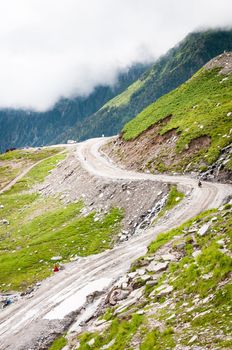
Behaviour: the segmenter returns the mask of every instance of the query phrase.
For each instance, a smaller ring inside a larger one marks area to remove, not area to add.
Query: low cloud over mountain
[[[193,0],[189,1],[153,0],[77,0],[25,0],[21,1],[13,0],[2,0],[0,6],[0,107],[29,108],[41,111],[49,109],[61,97],[69,97],[89,94],[98,84],[115,84],[119,71],[126,70],[132,63],[149,60],[153,57],[157,57],[184,37],[190,31],[204,27],[221,26],[227,26],[231,25],[232,4],[230,0],[213,1],[207,0]]]

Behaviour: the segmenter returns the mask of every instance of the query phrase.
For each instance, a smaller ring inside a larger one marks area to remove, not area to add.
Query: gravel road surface
[[[85,303],[87,294],[97,291],[104,297],[112,282],[128,271],[131,262],[146,252],[147,245],[160,233],[176,226],[198,214],[204,210],[220,206],[226,196],[232,195],[232,185],[203,182],[203,187],[198,189],[197,180],[183,176],[154,175],[127,171],[118,167],[99,151],[100,147],[109,139],[99,138],[86,141],[77,145],[77,156],[81,163],[83,168],[93,175],[99,177],[107,178],[113,181],[120,179],[161,181],[161,182],[178,184],[186,188],[189,194],[182,202],[181,206],[165,219],[152,228],[147,229],[144,233],[133,237],[128,241],[122,243],[111,250],[106,251],[100,254],[80,259],[67,265],[65,269],[57,274],[45,280],[32,298],[28,299],[23,299],[0,312],[0,350],[19,350],[42,349],[59,333],[68,328],[76,318],[78,312]]]

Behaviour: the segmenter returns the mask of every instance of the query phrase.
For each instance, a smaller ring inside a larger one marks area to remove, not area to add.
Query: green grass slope
[[[40,193],[32,191],[33,186],[44,181],[45,177],[66,157],[66,153],[56,154],[58,149],[36,151],[32,149],[27,151],[18,151],[10,152],[0,156],[3,162],[13,161],[23,163],[29,161],[42,160],[9,190],[0,195],[0,293],[15,290],[24,291],[52,273],[54,262],[51,257],[61,256],[61,263],[72,261],[77,256],[85,256],[103,251],[112,247],[115,235],[119,232],[123,213],[120,208],[112,208],[97,221],[95,219],[95,211],[84,217],[80,212],[84,205],[80,200],[66,205],[57,197],[43,197]]]
[[[154,63],[154,65],[133,84],[120,94],[113,99],[107,102],[100,110],[86,118],[84,123],[77,122],[72,129],[66,131],[60,137],[65,139],[70,138],[77,138],[81,140],[106,134],[106,136],[115,135],[120,131],[124,124],[133,118],[146,107],[163,95],[174,89],[191,77],[196,72],[206,63],[211,59],[226,50],[232,50],[232,30],[208,30],[210,31],[198,32],[189,34],[184,40]]]
[[[80,350],[94,350],[106,348],[110,350],[126,350],[138,349],[142,350],[193,349],[231,349],[232,345],[231,311],[232,313],[231,300],[232,293],[231,278],[232,259],[231,254],[231,226],[232,222],[231,205],[228,204],[218,210],[212,210],[201,214],[177,228],[158,236],[156,240],[149,246],[147,254],[135,263],[139,272],[153,261],[162,261],[162,254],[174,254],[179,257],[174,261],[170,261],[166,269],[158,273],[150,271],[146,272],[146,276],[150,276],[150,280],[157,281],[153,285],[145,282],[140,290],[142,295],[137,301],[120,308],[125,301],[119,301],[116,306],[107,308],[104,314],[99,317],[102,323],[98,330],[97,326],[91,331],[83,333],[77,337]],[[201,235],[199,230],[206,224],[208,228],[205,234]],[[170,289],[162,293],[168,285]]]
[[[125,145],[134,145],[134,152],[140,147],[142,142],[146,139],[146,146],[155,148],[150,153],[144,149],[143,160],[146,159],[148,167],[152,169],[153,165],[158,171],[181,170],[188,164],[192,163],[192,168],[203,168],[212,163],[219,157],[221,149],[231,143],[232,139],[232,65],[232,54],[228,53],[216,58],[211,63],[209,70],[207,66],[196,73],[193,77],[176,89],[168,94],[162,97],[142,111],[139,115],[125,125],[122,132],[122,139],[129,142],[125,142],[122,147],[125,147],[125,151],[124,158],[129,157]],[[222,62],[222,65],[230,67],[230,69],[222,73],[218,62]],[[171,161],[167,162],[171,152],[173,152]],[[157,155],[156,148],[161,150]],[[230,167],[229,161],[226,167]],[[162,143],[166,146],[162,148]],[[149,159],[145,158],[149,155]]]
[[[45,149],[16,150],[5,153],[0,155],[0,191],[4,187],[25,169],[25,167],[28,167],[46,158],[52,157],[54,155],[63,151],[63,149],[59,148],[43,148]]]

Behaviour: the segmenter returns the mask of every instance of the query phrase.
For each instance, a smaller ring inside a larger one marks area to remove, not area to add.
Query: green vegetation
[[[124,124],[133,118],[146,107],[155,101],[161,96],[174,89],[191,77],[193,73],[200,69],[205,62],[221,53],[225,50],[230,51],[232,48],[231,44],[232,32],[218,31],[208,31],[204,32],[193,33],[188,36],[176,47],[171,50],[165,55],[155,62],[151,69],[146,72],[140,79],[143,83],[130,97],[129,102],[115,106],[102,108],[85,121],[85,126],[80,121],[76,128],[81,139],[89,138],[94,136],[98,136],[102,132],[106,135],[112,135],[117,134]]]
[[[163,208],[160,212],[158,216],[154,221],[153,224],[161,217],[165,215],[165,213],[166,213],[172,209],[178,204],[179,204],[184,197],[184,193],[181,192],[177,190],[177,186],[176,185],[172,185],[170,190],[168,194],[168,197],[164,207]]]
[[[178,204],[184,197],[184,194],[181,192],[177,190],[177,186],[176,185],[172,185],[170,190],[168,196],[166,204],[164,209],[167,211],[171,210],[174,206]]]
[[[43,182],[45,178],[49,173],[49,171],[53,169],[57,164],[58,162],[62,160],[66,157],[66,153],[61,153],[63,154],[58,154],[47,159],[46,159],[34,167],[21,179],[6,193],[8,194],[19,193],[19,192],[27,190],[37,183]]]
[[[67,343],[67,341],[65,337],[61,336],[62,337],[57,338],[52,344],[49,348],[48,350],[62,350],[62,349]]]
[[[52,271],[53,263],[51,259],[54,256],[62,256],[62,262],[70,261],[75,255],[84,256],[100,252],[111,247],[114,239],[114,234],[118,232],[123,214],[121,210],[117,208],[112,208],[106,215],[102,215],[98,221],[95,221],[95,215],[94,211],[85,217],[81,216],[81,210],[84,205],[80,202],[72,203],[65,206],[58,198],[51,197],[45,198],[36,193],[29,193],[28,190],[32,188],[35,184],[42,182],[48,174],[67,154],[63,153],[48,157],[38,164],[31,170],[9,190],[0,196],[0,203],[3,207],[0,212],[0,262],[1,266],[0,277],[0,290],[5,291],[14,289],[19,290],[24,290],[36,282],[50,275]],[[30,156],[28,151],[26,157],[34,160],[38,160],[38,156],[32,151]],[[14,151],[14,157],[19,157],[23,162],[22,154]],[[43,157],[46,157],[50,154],[46,150],[42,151]],[[8,223],[3,224],[2,219],[7,219]],[[13,159],[13,155],[10,155],[9,159]]]
[[[108,327],[100,333],[85,333],[78,337],[81,342],[81,349],[99,349],[104,345],[109,344],[109,350],[127,349],[132,350],[134,345],[139,346],[139,350],[164,350],[187,346],[198,346],[202,348],[230,349],[232,344],[231,311],[232,313],[231,301],[232,293],[231,276],[232,260],[231,256],[232,226],[231,205],[227,204],[219,210],[211,210],[204,212],[175,229],[169,231],[158,236],[154,242],[149,246],[147,255],[141,259],[141,266],[137,260],[137,268],[143,266],[144,258],[148,258],[159,256],[159,249],[164,246],[173,252],[179,252],[179,261],[169,262],[169,268],[160,275],[157,275],[158,281],[157,285],[145,287],[144,298],[140,301],[117,314],[117,306],[107,310],[102,317],[108,321]],[[162,297],[158,296],[158,290],[163,283],[173,287],[173,291]],[[205,224],[209,225],[208,231],[202,237],[197,231]],[[130,324],[135,314],[140,318],[135,327]],[[119,333],[125,341],[123,348],[118,340]],[[181,247],[177,248],[180,242],[184,243]],[[193,254],[196,250],[199,254]]]
[[[20,150],[10,151],[6,153],[0,155],[0,189],[2,188],[15,178],[22,171],[27,167],[46,158],[51,157],[59,153],[64,149],[61,148],[44,148],[40,149],[36,149]],[[62,159],[65,155],[59,155],[58,158]],[[33,172],[32,175],[33,177]]]
[[[162,350],[171,349],[175,347],[175,343],[173,338],[173,334],[174,332],[172,328],[168,328],[161,332],[158,329],[154,329],[146,335],[146,336],[140,347],[140,350]]]
[[[122,350],[126,349],[132,337],[135,333],[143,321],[143,316],[135,314],[129,316],[127,320],[119,320],[116,318],[113,320],[106,334],[102,335],[94,334],[90,333],[86,333],[80,336],[79,341],[80,339],[80,350],[99,349],[103,346],[109,344],[112,340],[112,346],[109,347],[109,349],[114,350]],[[88,343],[92,339],[94,339],[93,345],[90,346]]]
[[[34,162],[36,162],[56,154],[62,151],[64,149],[60,148],[41,148],[39,149],[33,148],[31,149],[20,149],[12,151],[7,152],[3,154],[0,154],[0,160],[3,161],[13,161],[11,160],[18,161],[22,161],[28,160]]]
[[[1,237],[0,246],[0,262],[1,266],[0,281],[2,290],[17,289],[23,290],[30,285],[46,277],[51,273],[53,264],[51,260],[52,256],[62,256],[62,262],[66,262],[74,255],[84,256],[97,253],[111,247],[114,234],[119,230],[122,217],[122,213],[119,209],[114,208],[100,220],[95,222],[94,219],[95,212],[83,217],[80,215],[80,211],[83,206],[80,202],[70,204],[64,207],[52,198],[47,199],[47,204],[35,194],[30,195],[9,195],[0,197],[4,207],[2,213],[9,221],[9,225],[0,225],[0,233]],[[32,216],[37,213],[40,208],[43,212],[34,217]]]
[[[123,129],[123,138],[126,140],[131,140],[137,137],[148,128],[167,116],[171,116],[170,120],[161,129],[160,134],[163,135],[169,131],[175,129],[178,135],[178,139],[176,145],[176,153],[182,152],[191,145],[191,141],[207,136],[210,140],[210,144],[207,149],[199,153],[197,160],[203,159],[204,164],[210,164],[218,158],[221,149],[227,145],[232,141],[232,134],[230,133],[231,125],[231,117],[227,115],[232,109],[232,103],[231,99],[232,89],[232,76],[228,75],[227,80],[222,79],[226,77],[218,73],[219,69],[208,70],[202,69],[188,81],[170,93],[162,97],[143,111],[134,119],[125,125]]]
[[[105,103],[117,94],[110,96],[93,112],[89,112],[87,117],[79,119],[76,124],[69,128],[62,134],[63,126],[58,139],[60,140],[75,139],[83,140],[101,135],[102,133],[108,136],[118,134],[124,124],[133,118],[146,107],[155,101],[161,96],[169,92],[177,87],[188,79],[212,58],[223,52],[232,50],[232,30],[209,30],[202,32],[194,32],[189,35],[178,45],[169,51],[162,57],[154,62],[153,66],[145,71],[147,72],[142,75],[145,70],[137,77],[138,81],[126,90],[125,89],[128,85],[118,93],[122,93],[119,97],[112,101],[108,107]],[[93,99],[91,99],[86,107],[89,111],[89,106],[93,105]],[[74,115],[81,115],[81,110]],[[99,99],[103,95],[98,95],[97,104]],[[37,135],[41,139],[45,135]],[[51,131],[49,138],[53,136]]]
[[[131,85],[124,91],[120,94],[115,97],[106,103],[101,109],[109,107],[119,107],[121,106],[129,103],[132,95],[138,90],[142,87],[145,82],[145,80],[141,80],[139,79],[136,81]]]
[[[19,169],[12,168],[12,167],[8,165],[3,165],[5,166],[0,166],[0,189],[1,189],[17,176],[19,172]]]

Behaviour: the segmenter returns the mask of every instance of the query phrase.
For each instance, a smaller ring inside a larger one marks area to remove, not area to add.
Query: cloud
[[[128,67],[134,62],[144,61],[149,57],[157,57],[181,40],[188,33],[199,27],[231,26],[232,1],[228,0],[214,1],[208,0],[64,0],[1,0],[0,7],[0,107],[29,108],[41,111],[48,109],[61,97],[68,97],[89,94],[97,84],[112,84],[116,82],[118,73]]]

